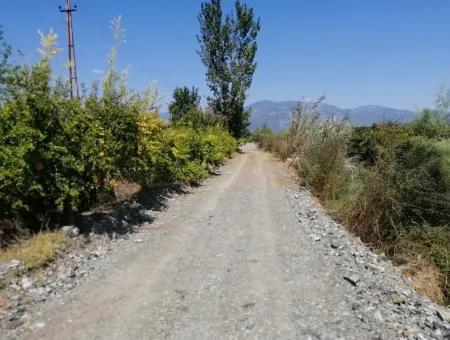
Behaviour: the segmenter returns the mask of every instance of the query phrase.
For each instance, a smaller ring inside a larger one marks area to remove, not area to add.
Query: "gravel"
[[[165,205],[155,210],[130,202],[109,213],[86,215],[93,229],[87,233],[71,237],[83,245],[49,266],[39,277],[13,277],[0,297],[0,338],[88,339],[212,339],[437,339],[450,338],[450,311],[418,295],[411,288],[411,281],[393,266],[385,254],[375,254],[328,216],[305,189],[297,186],[286,169],[250,144],[242,154],[221,169],[221,175],[213,178],[189,195],[165,195]],[[9,266],[0,263],[0,272]]]
[[[292,211],[297,211],[299,220],[307,234],[315,236],[319,233],[328,235],[329,241],[324,240],[321,244],[316,243],[312,244],[318,253],[322,253],[331,264],[336,278],[341,272],[350,273],[341,276],[353,288],[353,292],[344,297],[359,307],[351,309],[373,336],[383,339],[399,338],[414,339],[433,339],[450,338],[450,313],[449,309],[439,306],[427,299],[418,295],[412,290],[410,278],[402,276],[399,268],[393,266],[384,253],[376,254],[366,247],[356,238],[351,235],[340,225],[331,219],[311,197],[310,193],[304,188],[298,188],[289,193]],[[379,329],[382,322],[384,327]],[[383,323],[383,319],[390,322]]]

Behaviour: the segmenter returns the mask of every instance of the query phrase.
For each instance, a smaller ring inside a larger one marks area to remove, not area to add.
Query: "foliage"
[[[184,117],[190,114],[191,111],[199,109],[200,101],[200,97],[198,93],[198,89],[194,88],[190,89],[187,87],[179,88],[177,87],[173,93],[173,100],[169,106],[170,118],[171,122],[175,123]]]
[[[391,122],[387,122],[385,123],[374,124],[370,127],[354,127],[347,144],[348,156],[356,158],[357,162],[361,162],[368,166],[373,166],[376,162],[381,160],[385,161],[391,161],[404,148],[412,134],[411,128],[405,125],[401,125]]]
[[[450,230],[448,226],[433,226],[425,225],[412,228],[409,232],[402,234],[393,242],[386,245],[388,252],[394,259],[402,258],[413,263],[424,261],[432,263],[437,268],[440,275],[439,285],[443,293],[443,298],[441,297],[439,302],[450,303]]]
[[[450,116],[450,89],[446,89],[443,85],[439,90],[436,97],[436,107],[438,111],[442,113],[446,116],[447,122],[450,122],[449,120]]]
[[[446,139],[450,138],[450,124],[443,119],[442,115],[437,112],[432,111],[427,109],[423,111],[419,117],[414,121],[412,125],[415,135],[425,136],[425,137],[437,139]]]
[[[171,126],[167,124],[153,113],[143,117],[139,125],[140,137],[139,152],[142,168],[149,176],[138,176],[144,179],[145,185],[160,181],[169,182],[174,181],[192,183],[197,183],[206,177],[208,172],[208,165],[219,165],[225,158],[230,156],[237,148],[236,142],[221,126],[212,126],[195,129],[191,126]]]
[[[4,32],[2,27],[0,24],[0,104],[3,100],[3,98],[6,94],[6,86],[7,80],[13,68],[10,62],[10,60],[12,53],[12,47],[5,41],[4,36]]]
[[[369,127],[352,127],[344,122],[333,120],[321,120],[317,108],[320,101],[300,104],[294,109],[290,126],[284,133],[275,135],[264,129],[256,130],[253,138],[259,144],[278,154],[283,159],[289,159],[291,164],[296,167],[303,183],[324,202],[331,213],[364,241],[387,250],[391,255],[407,257],[411,261],[417,261],[416,256],[421,256],[429,273],[438,273],[437,292],[427,294],[440,301],[450,301],[449,269],[450,205],[450,152],[449,125],[440,113],[426,109],[413,123],[401,124],[390,122],[375,124]]]
[[[284,160],[290,158],[292,163],[297,169],[304,183],[312,189],[315,194],[325,202],[336,197],[345,168],[346,146],[345,139],[349,129],[346,122],[335,119],[321,121],[318,107],[325,97],[321,97],[317,101],[309,102],[299,102],[292,112],[291,123],[286,131],[276,136],[265,126],[255,131],[253,138],[261,146],[276,153]]]
[[[246,97],[246,92],[250,87],[256,67],[255,59],[257,48],[256,38],[260,28],[259,19],[255,20],[253,9],[239,1],[235,1],[235,14],[223,16],[220,0],[213,0],[202,4],[199,16],[200,32],[198,39],[200,46],[199,53],[203,62],[207,69],[207,81],[213,96],[208,98],[208,102],[214,113],[224,116],[231,133],[238,138],[247,134],[250,112],[244,109],[244,104]]]
[[[226,125],[224,119],[220,116],[215,114],[208,109],[203,109],[197,108],[199,109],[192,109],[181,119],[177,123],[178,126],[189,126],[195,129],[201,129],[201,128],[218,126],[224,128]]]
[[[447,146],[448,142],[435,140],[422,136],[414,136],[412,132],[428,135],[430,130],[416,129],[414,124],[412,130],[407,126],[397,125],[390,123],[375,126],[362,132],[361,128],[356,128],[354,134],[349,140],[352,147],[352,155],[356,155],[364,167],[364,176],[357,192],[342,198],[346,202],[345,207],[340,213],[341,217],[367,241],[379,241],[395,238],[402,230],[412,225],[418,225],[426,223],[435,225],[448,224],[450,220],[450,188],[448,178],[449,169],[448,162],[450,151]]]
[[[51,31],[48,36],[41,35],[41,60],[34,65],[17,68],[9,77],[5,102],[0,104],[0,213],[0,220],[6,219],[20,221],[28,228],[37,229],[73,221],[76,214],[100,202],[114,198],[114,188],[117,182],[122,180],[135,181],[145,185],[151,185],[163,182],[197,183],[206,177],[211,166],[218,165],[236,149],[236,141],[220,126],[219,119],[208,114],[191,114],[189,124],[170,125],[158,118],[156,102],[160,96],[154,86],[140,93],[131,91],[126,84],[126,73],[116,71],[117,50],[124,33],[120,26],[120,19],[114,19],[112,25],[116,43],[108,58],[110,67],[106,77],[101,84],[101,92],[94,87],[89,96],[78,99],[69,99],[66,83],[52,78],[51,60],[59,50],[55,47],[57,36]]]
[[[219,126],[210,126],[202,130],[202,133],[200,137],[201,145],[201,149],[202,159],[204,164],[210,164],[216,166],[220,165],[226,158],[231,157],[233,153],[237,150],[238,145],[236,140],[225,130]]]
[[[272,130],[268,127],[266,123],[264,123],[262,127],[258,128],[254,131],[253,132],[251,136],[251,141],[256,143],[259,147],[264,149],[267,150],[271,150],[272,148],[272,138],[274,134],[273,134]]]

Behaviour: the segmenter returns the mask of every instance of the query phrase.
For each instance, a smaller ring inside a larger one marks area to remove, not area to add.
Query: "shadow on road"
[[[103,209],[82,214],[80,224],[82,233],[86,235],[90,233],[99,234],[106,234],[111,238],[116,236],[134,232],[136,228],[145,223],[151,223],[155,220],[152,216],[152,211],[160,211],[166,208],[168,200],[175,195],[187,194],[188,190],[185,186],[172,184],[174,185],[162,185],[150,187],[144,187],[130,199],[116,202]]]

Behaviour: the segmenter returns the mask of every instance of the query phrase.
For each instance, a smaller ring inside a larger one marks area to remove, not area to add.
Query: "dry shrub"
[[[303,183],[310,188],[323,201],[328,201],[336,198],[339,185],[345,168],[346,156],[346,146],[345,137],[349,130],[349,126],[343,121],[334,119],[324,120],[320,117],[319,107],[325,97],[312,102],[299,102],[292,112],[290,127],[283,133],[275,135],[263,129],[256,131],[256,139],[260,145],[280,156],[281,160],[292,159],[291,164],[297,169]]]
[[[114,191],[115,197],[119,200],[123,200],[130,199],[141,190],[141,186],[137,183],[124,180],[117,182],[114,186]]]
[[[345,164],[345,145],[343,140],[338,134],[330,133],[327,131],[323,131],[315,137],[316,141],[315,146],[304,150],[302,154],[297,156],[297,163],[299,174],[302,179],[323,202],[326,202],[335,199],[337,194],[339,185],[342,180],[342,176],[344,172]]]
[[[406,264],[406,270],[414,279],[419,290],[423,290],[427,295],[439,302],[440,296],[438,289],[442,294],[442,301],[446,303],[450,303],[450,229],[447,227],[439,227],[424,226],[413,228],[409,231],[400,235],[393,241],[383,246],[386,251],[392,258],[395,264]],[[429,283],[425,283],[428,276]]]
[[[442,304],[445,302],[445,296],[442,288],[442,284],[441,275],[437,269],[433,264],[423,264],[417,265],[413,264],[408,264],[404,269],[402,273],[412,278],[413,282],[412,287],[420,294],[427,297],[436,302]]]
[[[60,232],[42,232],[22,243],[16,244],[6,248],[0,252],[0,261],[5,262],[9,261],[13,259],[17,259],[21,261],[25,269],[32,269],[37,268],[55,259],[59,253],[65,249],[69,242],[69,238],[64,234]]]
[[[360,169],[358,183],[355,187],[355,192],[349,193],[343,197],[340,206],[341,210],[339,211],[338,216],[345,225],[365,242],[376,243],[386,240],[393,239],[397,233],[397,222],[400,218],[402,210],[402,206],[400,194],[389,178],[389,171],[381,170],[382,165],[378,165],[373,168],[368,170],[364,169]]]

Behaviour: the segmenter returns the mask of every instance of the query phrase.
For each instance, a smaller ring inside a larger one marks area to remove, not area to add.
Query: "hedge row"
[[[159,118],[152,102],[153,98],[149,93],[135,93],[128,90],[122,76],[111,68],[99,91],[94,86],[92,92],[80,99],[69,99],[65,83],[53,80],[49,61],[45,59],[33,66],[21,67],[8,77],[6,94],[0,104],[0,220],[19,219],[32,228],[40,228],[50,223],[55,217],[68,216],[86,209],[110,196],[117,181],[131,180],[143,185],[178,182],[197,183],[207,176],[209,167],[219,164],[236,150],[237,142],[221,126],[205,126],[194,128],[187,126],[172,126]]]

